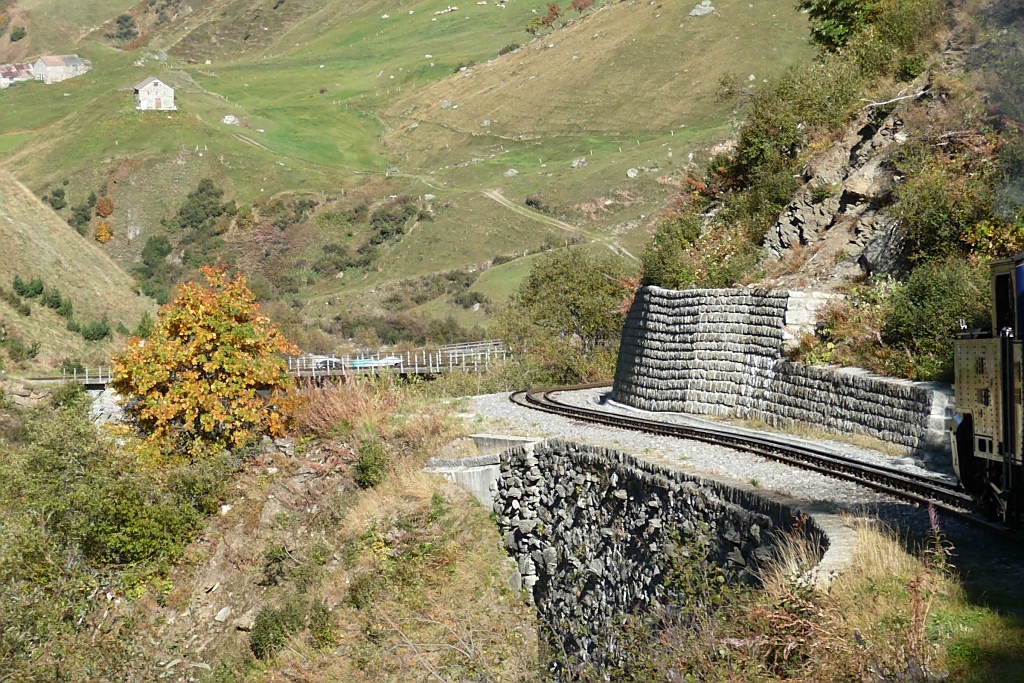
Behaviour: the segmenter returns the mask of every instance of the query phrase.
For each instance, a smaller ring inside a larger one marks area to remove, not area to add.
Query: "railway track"
[[[618,414],[569,405],[557,401],[552,395],[559,392],[607,387],[609,383],[590,384],[515,392],[510,398],[514,404],[582,421],[665,436],[701,441],[751,453],[773,460],[845,480],[918,504],[930,504],[976,523],[993,528],[999,528],[977,516],[978,509],[973,497],[957,485],[925,476],[863,462],[811,444],[795,444],[786,439],[768,434],[740,433],[727,427],[711,425],[694,426],[668,423],[641,417]]]

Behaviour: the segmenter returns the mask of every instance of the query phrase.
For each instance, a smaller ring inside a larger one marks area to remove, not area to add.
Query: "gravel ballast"
[[[823,507],[830,511],[877,517],[897,528],[922,533],[927,527],[927,516],[921,508],[856,484],[790,466],[737,450],[700,442],[648,434],[601,425],[588,424],[512,404],[507,393],[469,397],[467,408],[476,414],[497,423],[491,428],[531,437],[557,437],[576,442],[614,449],[700,475],[701,473],[774,492]],[[566,403],[649,417],[665,421],[668,416],[673,421],[694,419],[685,416],[639,411],[612,404],[597,406],[609,389],[605,388],[559,393],[557,399]],[[896,460],[883,454],[839,442],[830,441],[826,445],[846,455],[892,466]]]

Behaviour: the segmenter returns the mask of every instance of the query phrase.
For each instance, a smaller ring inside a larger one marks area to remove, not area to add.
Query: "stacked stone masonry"
[[[938,391],[932,386],[871,376],[865,372],[806,365],[785,359],[784,347],[793,330],[786,324],[794,318],[794,304],[804,308],[807,295],[769,290],[696,290],[676,291],[647,286],[637,293],[624,327],[613,389],[614,401],[649,411],[683,412],[756,419],[780,427],[805,424],[836,432],[866,434],[897,446],[909,453],[934,453],[947,451],[944,423],[950,401],[948,392]]]
[[[673,603],[682,610],[687,607],[667,592],[665,584],[672,557],[679,548],[703,548],[707,561],[723,568],[731,579],[755,582],[757,564],[771,554],[781,530],[804,534],[823,554],[827,541],[812,518],[799,522],[786,505],[750,492],[703,480],[610,450],[553,439],[504,451],[493,505],[506,548],[518,563],[512,578],[513,590],[526,589],[532,594],[551,652],[564,653],[564,661],[551,671],[553,680],[573,680],[580,667],[600,670],[629,665],[629,655],[621,648],[616,629],[626,615],[648,615],[655,604]]]

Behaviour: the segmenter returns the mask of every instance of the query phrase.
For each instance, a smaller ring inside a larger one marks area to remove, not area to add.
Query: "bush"
[[[81,235],[84,236],[88,233],[88,226],[92,217],[92,211],[88,204],[82,204],[72,207],[72,215],[67,222]]]
[[[88,399],[84,385],[74,382],[62,384],[50,394],[49,402],[51,406],[57,409],[74,408],[84,404]]]
[[[44,199],[53,209],[58,211],[62,209],[67,205],[66,200],[66,191],[62,188],[53,188],[49,195],[44,196]]]
[[[23,280],[20,276],[15,275],[13,281],[13,289],[19,295],[28,298],[33,298],[43,293],[44,287],[43,281],[39,277],[34,277],[27,281]]]
[[[567,384],[608,378],[613,370],[624,319],[624,306],[633,294],[625,262],[612,256],[596,255],[582,248],[570,248],[550,252],[537,260],[530,274],[520,285],[498,318],[499,334],[509,345],[514,356],[533,367],[526,371],[537,383]]]
[[[932,156],[931,150],[924,149],[919,151],[910,151],[896,163],[907,176],[907,180],[896,191],[896,200],[891,212],[899,221],[906,238],[907,256],[913,262],[922,262],[968,251],[975,237],[980,240],[982,235],[971,236],[977,225],[983,233],[985,223],[995,220],[991,210],[997,197],[990,178],[966,159],[954,159]],[[1018,246],[1011,244],[1007,248]]]
[[[674,217],[661,223],[656,230],[655,234],[641,256],[641,284],[657,286],[670,289],[684,289],[692,285],[695,279],[695,274],[687,257],[687,252],[694,246],[701,235],[701,218],[693,213],[687,213],[681,216]]]
[[[96,215],[102,218],[107,218],[115,211],[115,205],[112,199],[108,196],[102,196],[95,203],[95,209]]]
[[[797,8],[808,13],[811,21],[811,33],[813,42],[829,50],[836,50],[846,45],[851,38],[865,29],[873,15],[877,12],[878,2],[874,0],[798,0]]]
[[[152,334],[154,326],[154,322],[152,316],[148,311],[144,311],[140,318],[139,322],[136,327],[132,332],[133,336],[144,339],[148,339]]]
[[[109,222],[103,219],[96,227],[94,235],[95,239],[102,244],[109,242],[112,238],[113,234]]]
[[[22,26],[23,27],[15,27],[10,34],[10,38],[11,42],[18,42],[27,36],[27,32],[26,28]]]
[[[65,302],[59,290],[55,287],[49,287],[44,290],[41,296],[40,302],[45,306],[56,311],[60,311]]]
[[[954,339],[961,318],[974,327],[984,327],[990,324],[989,271],[984,265],[974,264],[957,257],[950,258],[926,264],[914,270],[906,283],[896,289],[890,299],[881,334],[883,342],[897,350],[888,361],[894,374],[926,380],[950,378],[952,367]]]
[[[489,298],[480,292],[465,290],[454,294],[453,301],[457,304],[466,309],[472,308],[476,305],[484,305],[489,303]]]
[[[250,636],[250,649],[258,659],[268,659],[284,646],[289,636],[301,629],[303,624],[303,616],[300,608],[294,603],[290,603],[278,608],[264,607],[257,612]]]
[[[70,319],[73,315],[73,303],[69,298],[63,297],[60,305],[57,311],[58,315],[66,319]]]
[[[364,488],[374,488],[384,481],[389,470],[389,457],[383,444],[375,439],[361,442],[358,449],[358,458],[355,464],[355,480],[358,485]]]
[[[111,331],[111,327],[108,320],[104,319],[99,321],[94,321],[85,325],[80,328],[80,332],[83,338],[87,341],[100,341],[110,336]]]
[[[125,43],[135,40],[138,36],[138,31],[136,25],[136,20],[130,14],[123,14],[117,17],[113,31],[107,33],[105,37]]]

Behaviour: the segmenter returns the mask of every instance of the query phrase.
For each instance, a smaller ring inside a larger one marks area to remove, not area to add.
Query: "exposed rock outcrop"
[[[810,258],[800,270],[804,279],[848,279],[865,274],[900,274],[905,267],[902,258],[902,244],[896,221],[885,212],[898,179],[890,157],[908,138],[902,131],[904,125],[897,112],[881,118],[875,108],[865,108],[849,126],[845,135],[825,151],[812,158],[803,170],[804,184],[780,214],[775,224],[765,236],[763,247],[772,256],[779,258],[794,249],[806,249],[821,258],[813,265]],[[793,286],[785,277],[775,277],[770,283],[775,286]],[[926,86],[918,96],[927,92]]]

